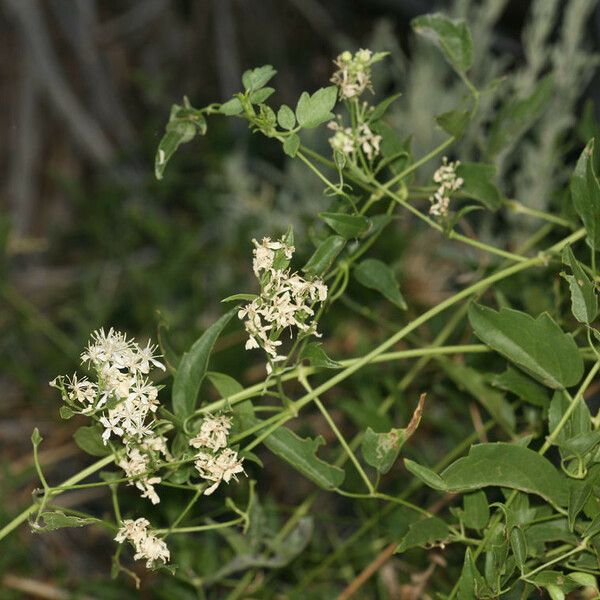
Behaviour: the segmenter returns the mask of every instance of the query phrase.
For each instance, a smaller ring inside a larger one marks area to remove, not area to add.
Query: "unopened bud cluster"
[[[337,69],[331,78],[331,82],[338,86],[339,92],[339,96],[340,100],[355,98],[359,96],[367,89],[372,90],[371,79],[371,66],[383,58],[388,53],[377,53],[373,54],[371,50],[366,49],[362,49],[353,54],[347,50],[338,56],[334,63]]]
[[[430,197],[431,206],[429,210],[430,214],[435,216],[444,217],[448,215],[451,194],[457,191],[462,187],[464,180],[457,175],[457,169],[460,165],[460,161],[448,162],[447,157],[443,157],[443,164],[436,171],[433,176],[434,182],[438,184],[438,188],[433,196]]]

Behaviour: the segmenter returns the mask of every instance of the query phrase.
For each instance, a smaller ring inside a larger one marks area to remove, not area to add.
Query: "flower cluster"
[[[195,466],[201,477],[213,483],[204,491],[204,495],[210,495],[215,491],[222,481],[229,483],[232,478],[237,481],[236,474],[245,472],[242,465],[243,459],[239,458],[237,452],[227,447],[229,432],[231,428],[231,419],[223,415],[215,416],[209,415],[202,421],[199,432],[189,441],[189,445],[200,450],[195,457]]]
[[[238,316],[242,321],[249,336],[245,349],[263,348],[270,358],[266,370],[271,373],[272,363],[285,360],[286,356],[278,353],[278,348],[283,343],[278,339],[284,329],[294,327],[306,334],[318,335],[316,331],[316,324],[309,322],[314,313],[312,306],[317,302],[323,302],[327,297],[327,286],[319,279],[307,280],[286,268],[295,249],[283,240],[273,241],[269,238],[264,238],[260,244],[254,239],[253,264],[254,272],[261,284],[261,293],[250,303],[239,310]]]
[[[373,53],[367,49],[360,49],[353,56],[351,52],[346,51],[339,55],[334,62],[337,68],[330,81],[339,87],[339,97],[341,100],[354,98],[359,96],[367,89],[372,91],[371,78],[371,66],[385,57],[387,53]]]
[[[135,549],[134,560],[146,559],[146,568],[156,567],[159,560],[165,565],[170,558],[170,552],[165,542],[148,531],[149,521],[144,518],[139,518],[135,520],[125,519],[122,523],[122,525],[114,539],[118,542],[121,543],[127,540],[131,541]]]
[[[81,356],[82,364],[86,365],[95,375],[95,381],[79,378],[76,374],[71,377],[58,377],[50,384],[59,389],[71,412],[95,416],[103,429],[102,438],[105,446],[112,437],[120,439],[125,448],[125,456],[118,463],[128,477],[135,479],[135,484],[142,492],[142,497],[148,497],[155,505],[160,500],[153,487],[161,478],[147,476],[152,464],[160,454],[168,455],[166,440],[155,432],[156,421],[155,414],[158,407],[158,387],[151,383],[146,377],[153,366],[165,370],[156,353],[157,347],[150,344],[142,347],[122,333],[111,329],[107,332],[101,329],[93,333],[87,347]]]
[[[447,216],[449,208],[450,199],[450,195],[460,189],[465,181],[457,175],[456,171],[461,161],[449,162],[447,157],[443,157],[443,162],[442,166],[438,168],[434,174],[433,179],[435,183],[439,184],[438,188],[433,196],[430,197],[431,207],[429,213],[435,216]]]
[[[331,121],[327,127],[335,132],[333,136],[328,140],[334,152],[340,152],[346,156],[350,156],[354,154],[358,148],[362,149],[366,157],[371,160],[379,154],[380,150],[381,136],[376,134],[372,131],[367,123],[363,123],[354,131],[350,128],[344,128],[338,121]]]

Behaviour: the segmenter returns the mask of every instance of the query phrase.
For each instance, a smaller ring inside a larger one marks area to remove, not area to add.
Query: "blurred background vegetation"
[[[252,289],[250,238],[280,234],[293,224],[300,253],[310,253],[310,217],[329,204],[318,182],[300,165],[285,159],[278,146],[225,119],[212,118],[208,136],[181,149],[159,184],[153,177],[153,156],[171,105],[187,95],[195,107],[226,99],[238,90],[243,70],[270,62],[278,70],[276,102],[294,105],[299,93],[327,85],[334,58],[341,50],[364,47],[393,53],[376,74],[377,93],[403,92],[388,121],[402,139],[412,134],[413,154],[424,155],[445,134],[431,126],[432,116],[459,106],[464,90],[435,50],[411,35],[409,22],[415,15],[438,9],[468,19],[476,49],[472,80],[480,88],[489,88],[476,122],[452,153],[463,160],[480,159],[497,164],[503,193],[531,207],[565,212],[561,200],[573,159],[586,139],[597,133],[600,10],[594,0],[458,0],[452,1],[400,0],[0,0],[0,241],[0,524],[30,500],[34,478],[28,437],[36,424],[46,439],[42,458],[51,479],[58,480],[82,467],[82,457],[70,437],[78,424],[58,422],[58,398],[46,383],[57,374],[72,372],[91,329],[113,325],[141,338],[156,338],[158,325],[177,351],[182,351],[222,312],[221,297]],[[65,589],[103,598],[126,598],[124,583],[107,584],[111,544],[104,533],[90,528],[34,537],[25,527],[5,543],[0,555],[0,597],[69,597]],[[396,266],[405,294],[417,308],[436,304],[465,279],[458,277],[466,253],[421,230],[415,232],[407,218],[378,247]],[[336,357],[356,355],[371,346],[381,332],[349,305],[328,318],[329,353]],[[496,132],[513,138],[501,152],[483,141],[493,116],[510,96],[525,98],[538,93],[539,101],[520,129]],[[295,582],[353,530],[344,524],[344,505],[330,510],[338,515],[335,527],[327,525],[308,551],[275,577]],[[216,359],[223,369],[248,384],[262,376],[263,365],[242,368],[240,328],[221,339]],[[290,472],[265,456],[270,503],[294,506],[313,488],[300,480],[293,490],[284,483]],[[517,244],[535,223],[515,216],[495,218],[484,224],[490,241]],[[372,387],[367,373],[338,419],[361,422],[363,407],[376,405],[388,382]],[[62,497],[63,504],[106,511],[106,494],[92,490]],[[193,551],[207,573],[218,565],[216,537],[204,537]],[[161,579],[154,587],[143,586],[142,597],[185,597],[190,589]],[[398,579],[384,571],[367,597],[397,597]],[[533,284],[525,297],[532,312],[552,307],[552,299]],[[349,576],[372,556],[378,537],[375,529],[370,544],[358,549]],[[328,154],[323,131],[308,142]],[[446,435],[456,440],[466,432],[457,422]],[[450,400],[456,392],[451,383],[439,384]],[[444,412],[428,416],[433,425],[448,418]],[[398,408],[397,423],[410,414],[407,406]],[[482,257],[468,255],[474,273]],[[435,460],[436,448],[419,448]],[[325,586],[315,597],[332,597]]]

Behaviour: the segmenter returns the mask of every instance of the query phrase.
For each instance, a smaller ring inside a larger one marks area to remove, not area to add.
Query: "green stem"
[[[509,208],[513,212],[519,214],[523,214],[553,223],[563,227],[571,229],[572,227],[571,222],[565,219],[547,212],[531,208],[524,205],[520,202],[516,200],[506,200],[502,203]]]
[[[539,455],[543,455],[551,447],[555,440],[566,424],[574,411],[577,407],[579,399],[583,397],[583,395],[591,383],[600,368],[600,362],[598,360],[590,370],[584,381],[581,385],[576,394],[571,400],[567,409],[554,429],[546,439],[539,451]],[[565,393],[569,393],[565,389]]]
[[[409,323],[370,352],[354,362],[349,366],[293,403],[296,412],[314,399],[346,379],[366,365],[372,363],[387,350],[400,341],[408,334],[447,309],[482,289],[486,288],[496,282],[532,267],[544,264],[546,256],[542,254],[518,263],[491,275],[466,288],[427,311]],[[558,252],[568,245],[580,239],[586,235],[585,229],[582,228],[548,249],[548,253]],[[289,411],[262,423],[267,427],[272,422],[282,425],[294,415]]]
[[[327,422],[329,426],[336,436],[341,445],[354,465],[361,478],[362,478],[370,494],[371,494],[375,491],[371,482],[363,468],[335,423],[331,416],[318,397],[315,397],[313,400]],[[298,380],[302,384],[306,391],[310,393],[313,389],[303,371],[300,371]]]
[[[238,518],[225,522],[206,525],[185,527],[178,528],[156,529],[155,532],[159,534],[170,534],[191,533],[200,532],[230,527],[239,524],[244,520],[242,516]]]
[[[115,458],[111,455],[106,457],[105,457],[64,481],[60,487],[67,487],[84,479],[111,463]],[[0,530],[0,541],[21,524],[26,521],[29,516],[37,510],[37,503],[33,503],[24,510]]]
[[[195,493],[191,499],[168,529],[164,537],[168,537],[176,529],[178,524],[182,521],[192,508],[202,493],[202,488],[196,489]]]
[[[518,262],[524,262],[528,258],[495,247],[475,239],[469,238],[453,230],[448,233],[448,238],[456,240],[484,251],[493,254]],[[385,190],[385,194],[397,202],[431,227],[439,232],[444,233],[443,227],[425,215],[415,207],[404,199],[393,192],[389,190]],[[385,187],[380,184],[376,183],[376,188],[383,192]]]
[[[527,580],[533,575],[547,568],[552,565],[562,561],[571,556],[580,553],[586,549],[587,545],[587,540],[584,540],[582,544],[581,544],[569,551],[539,566],[533,570],[528,573],[521,576],[520,579]]]
[[[418,160],[414,162],[405,169],[385,183],[383,187],[387,192],[394,184],[402,180],[415,171],[421,166],[442,152],[458,139],[452,135],[427,154]]]

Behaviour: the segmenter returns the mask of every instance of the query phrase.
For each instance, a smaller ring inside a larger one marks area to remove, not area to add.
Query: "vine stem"
[[[363,480],[371,496],[375,490],[372,483],[344,437],[340,431],[329,413],[318,397],[315,397],[313,400],[327,422],[329,426],[336,436],[338,440],[356,469],[358,473]],[[308,393],[314,391],[304,373],[301,369],[298,380]]]
[[[419,348],[381,354],[372,361],[372,363],[389,362],[403,359],[416,358],[433,354],[478,353],[486,353],[491,351],[488,347],[482,344],[459,344],[440,347]],[[211,413],[220,410],[261,394],[264,388],[264,382],[261,382],[225,398],[213,402],[195,411],[194,416],[199,416],[206,413]],[[284,382],[298,377],[298,368],[294,368],[281,375],[281,381]],[[350,366],[363,357],[359,357],[338,361],[342,367]],[[313,367],[303,367],[306,376],[317,373],[320,369]],[[274,386],[276,382],[272,382],[269,386]]]
[[[387,350],[403,339],[407,335],[443,311],[493,283],[535,266],[544,264],[547,258],[545,252],[537,256],[518,263],[489,276],[455,294],[424,313],[383,342],[371,351],[337,374],[293,403],[294,412],[296,412],[322,394],[346,379],[366,365],[372,363]],[[547,249],[547,253],[558,252],[568,245],[586,236],[585,228],[581,228],[561,241]],[[282,425],[293,417],[294,413],[288,410],[263,422],[264,426],[268,427],[272,424],[278,426]]]
[[[597,361],[591,369],[574,397],[570,399],[570,404],[555,428],[546,439],[539,451],[539,455],[544,455],[554,442],[556,438],[562,430],[576,408],[579,400],[583,395],[591,383],[600,368],[600,361]]]
[[[554,564],[581,552],[587,548],[587,540],[584,540],[581,544],[569,551],[541,565],[528,573],[521,576],[520,579],[526,580],[533,575],[541,571]]]
[[[63,482],[59,487],[66,487],[75,484],[108,465],[114,461],[114,456],[110,455],[103,458],[84,469]],[[29,507],[24,510],[0,530],[0,541],[21,524],[26,521],[29,516],[37,509],[37,503],[32,503]]]
[[[523,262],[528,259],[520,255],[509,252],[468,237],[451,230],[448,234],[448,238],[456,240],[489,253],[497,255],[512,261]],[[397,202],[421,220],[437,231],[443,233],[444,231],[443,227],[425,215],[403,198],[390,190],[385,189],[387,186],[376,183],[376,187],[381,193],[385,193],[390,198]]]

